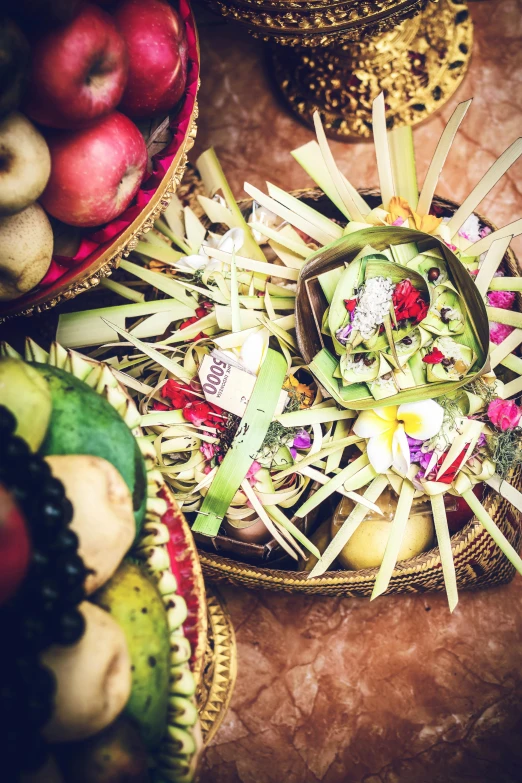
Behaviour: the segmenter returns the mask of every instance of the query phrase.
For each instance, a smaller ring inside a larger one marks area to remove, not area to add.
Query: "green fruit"
[[[388,487],[376,502],[383,515],[379,515],[372,510],[368,513],[339,553],[338,559],[343,569],[355,570],[378,567],[382,564],[397,506],[397,496],[393,490]],[[430,548],[434,537],[433,517],[430,503],[424,497],[414,499],[410,512],[397,558],[398,562],[414,557]],[[343,498],[332,519],[331,528],[333,538],[354,507],[354,502],[349,498]]]
[[[98,456],[107,460],[118,470],[131,492],[137,533],[141,528],[145,516],[147,497],[147,481],[145,464],[137,442],[125,422],[107,401],[84,383],[65,371],[45,364],[35,363],[30,365],[48,382],[52,399],[52,414],[46,437],[41,447],[43,456],[73,454]]]
[[[32,451],[36,451],[44,440],[51,416],[52,403],[49,387],[44,378],[30,366],[22,361],[11,358],[1,358],[0,363],[0,404],[8,408],[13,414],[17,420],[16,434],[27,442]]]
[[[56,746],[59,763],[65,783],[136,783],[149,783],[150,779],[148,772],[148,755],[138,729],[130,719],[121,715],[118,719],[101,732],[81,742],[64,743]]]
[[[147,747],[154,748],[159,744],[166,730],[169,692],[169,631],[166,611],[161,597],[155,586],[137,564],[125,560],[116,573],[93,597],[94,601],[113,616],[124,631],[132,664],[132,690],[125,712],[138,724]]]
[[[179,726],[184,727],[190,727],[196,724],[198,717],[197,709],[194,703],[190,700],[181,696],[171,696],[169,700],[169,707],[173,722]]]

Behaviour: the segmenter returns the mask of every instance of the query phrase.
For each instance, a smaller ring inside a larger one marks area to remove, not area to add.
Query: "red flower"
[[[197,316],[192,316],[181,323],[179,328],[180,330],[184,329],[199,320]]]
[[[394,291],[392,299],[393,304],[397,321],[413,319],[416,324],[424,319],[428,311],[428,305],[424,300],[418,290],[414,287],[409,279],[405,279],[396,285]]]
[[[176,410],[182,409],[185,405],[193,400],[195,396],[190,387],[170,378],[161,389],[161,396],[170,400],[172,408]]]
[[[355,298],[350,299],[350,300],[346,299],[344,300],[344,304],[347,311],[351,313],[354,311],[357,303],[357,299]]]
[[[190,402],[185,405],[183,409],[183,415],[186,420],[198,426],[200,426],[206,422],[211,413],[211,409],[208,403],[203,401],[199,401],[197,402]]]
[[[453,481],[462,463],[463,458],[467,450],[468,443],[453,462],[437,480],[438,481],[447,484],[451,484]],[[447,455],[446,452],[439,457],[434,470],[434,476],[436,476],[438,471],[442,465]]]
[[[182,330],[195,323],[202,318],[207,315],[213,306],[211,302],[202,302],[195,312],[195,316],[188,318],[181,323],[179,329]],[[195,337],[189,341],[194,342],[207,336],[203,332],[199,332]]]
[[[153,400],[153,409],[156,411],[164,411],[171,410],[171,407],[160,402],[155,400],[154,402]]]
[[[444,359],[444,355],[438,348],[434,348],[431,352],[425,355],[422,361],[428,364],[436,364],[440,363]]]

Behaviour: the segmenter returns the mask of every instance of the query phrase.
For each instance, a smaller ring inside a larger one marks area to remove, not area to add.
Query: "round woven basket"
[[[250,565],[199,548],[200,560],[205,577],[214,582],[226,582],[247,587],[281,591],[350,596],[370,596],[373,590],[378,568],[353,571],[344,570],[330,571],[322,576],[311,579],[306,572],[302,572]],[[452,536],[452,550],[459,589],[476,589],[495,586],[511,581],[516,571],[477,519],[473,518],[458,532]],[[439,591],[445,590],[439,548],[433,548],[413,558],[396,563],[387,593]],[[521,516],[505,499],[491,491],[487,491],[485,507],[510,543],[518,550],[522,539]],[[342,217],[319,189],[304,189],[292,193],[305,201],[314,202],[315,208],[334,218]],[[509,248],[503,260],[511,275],[519,276],[517,259]],[[434,203],[451,214],[459,207],[455,202],[435,196]],[[374,189],[361,189],[361,193],[373,207],[380,203],[379,192]],[[517,489],[522,490],[522,470],[517,470],[510,480]],[[495,226],[479,214],[481,222],[494,230]],[[252,201],[240,202],[241,209],[246,212]],[[516,296],[518,309],[522,311],[522,299],[520,294]]]
[[[66,271],[47,285],[40,285],[26,294],[10,302],[0,303],[0,322],[15,315],[30,315],[43,312],[97,285],[102,278],[110,276],[120,263],[136,246],[141,235],[153,227],[154,222],[167,207],[182,179],[187,163],[187,154],[193,146],[196,134],[198,113],[197,93],[199,88],[200,54],[196,24],[189,0],[180,0],[180,12],[184,20],[187,32],[190,68],[185,96],[179,112],[168,123],[168,118],[159,126],[155,126],[146,137],[149,150],[156,149],[157,139],[162,137],[161,131],[170,131],[171,139],[167,146],[152,157],[154,182],[161,176],[152,196],[144,208],[136,215],[136,207],[130,206],[126,212],[107,227],[88,232],[88,237],[99,243],[98,247],[81,260],[68,259]]]

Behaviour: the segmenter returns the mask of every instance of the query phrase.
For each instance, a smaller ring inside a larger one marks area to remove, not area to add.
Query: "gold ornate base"
[[[465,3],[452,0],[441,0],[437,3],[430,2],[426,9],[412,19],[408,19],[388,33],[356,43],[347,42],[318,50],[274,47],[272,57],[275,80],[292,111],[306,124],[312,125],[313,114],[317,109],[321,114],[326,132],[331,137],[343,140],[355,137],[369,138],[371,134],[371,105],[374,98],[384,89],[386,100],[386,113],[391,125],[417,124],[434,112],[451,97],[463,79],[470,59],[473,35],[472,23]]]
[[[202,674],[196,695],[204,745],[208,745],[216,734],[224,718],[231,700],[237,673],[237,657],[235,637],[232,623],[224,602],[215,588],[207,585],[208,635]]]

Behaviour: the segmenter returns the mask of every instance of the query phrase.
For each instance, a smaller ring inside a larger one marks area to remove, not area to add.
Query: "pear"
[[[321,555],[324,553],[331,540],[331,533],[330,529],[331,523],[330,518],[327,518],[317,529],[310,538],[311,542],[316,545]],[[314,568],[318,561],[317,557],[311,553],[307,553],[308,560],[301,559],[299,562],[299,570],[303,570],[309,572]]]
[[[55,677],[57,686],[53,714],[43,730],[44,739],[52,743],[81,740],[100,732],[115,720],[125,707],[131,692],[131,662],[123,630],[109,614],[86,600],[79,607],[85,621],[85,631],[82,637],[76,644],[69,646],[52,645],[43,652],[41,658],[43,665],[49,668]]]
[[[146,745],[151,749],[158,746],[164,734],[167,721],[169,690],[169,623],[164,603],[155,585],[137,564],[125,560],[114,576],[91,598],[115,619],[124,632],[132,663],[132,689],[125,713],[137,722]]]
[[[17,426],[15,434],[27,442],[32,451],[36,451],[43,442],[50,422],[52,407],[51,392],[45,378],[32,367],[20,360],[7,357],[0,359],[0,404],[8,408],[17,420]]]
[[[53,232],[46,214],[40,205],[35,203],[14,215],[0,218],[0,302],[13,300],[35,287],[45,275],[50,265],[53,249]]]
[[[131,493],[117,469],[106,460],[96,456],[75,454],[48,456],[46,460],[54,476],[62,482],[67,496],[73,505],[73,518],[70,527],[79,537],[79,553],[89,571],[84,585],[87,596],[101,587],[114,573],[132,544],[135,534],[135,526]],[[93,515],[93,498],[96,498],[96,513]]]
[[[0,216],[12,215],[24,209],[37,200],[43,192],[49,178],[51,167],[50,153],[46,141],[33,124],[22,114],[13,112],[0,122]]]

